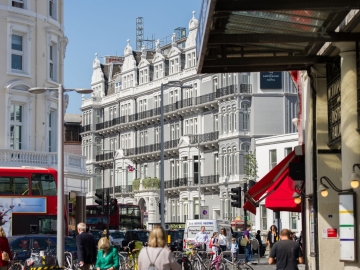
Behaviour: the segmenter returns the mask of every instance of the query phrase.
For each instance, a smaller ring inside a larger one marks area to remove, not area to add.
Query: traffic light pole
[[[244,232],[247,228],[247,212],[245,208],[243,208],[244,214]],[[247,184],[245,181],[243,189],[244,193],[244,204],[246,203],[246,199],[245,194],[247,191]]]
[[[106,191],[106,206],[104,207],[106,212],[107,221],[106,222],[106,228],[107,232],[106,236],[109,241],[109,230],[110,214],[110,191],[108,188]]]

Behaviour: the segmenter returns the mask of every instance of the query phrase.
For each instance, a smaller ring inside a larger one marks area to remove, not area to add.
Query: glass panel
[[[45,195],[52,196],[57,195],[57,192],[55,180],[52,175],[46,174],[33,174],[32,177],[32,195]]]
[[[4,195],[8,194],[19,195],[28,195],[29,187],[29,180],[26,178],[18,177],[20,178],[4,177],[0,177],[0,194]]]
[[[20,70],[24,69],[22,67],[22,57],[23,56],[19,55],[12,54],[11,57],[11,68],[13,69]]]
[[[23,47],[22,42],[22,36],[18,35],[12,35],[12,49],[15,50],[22,51]]]

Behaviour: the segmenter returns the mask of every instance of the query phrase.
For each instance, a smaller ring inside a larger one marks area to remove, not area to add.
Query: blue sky
[[[95,53],[98,53],[99,58],[105,55],[122,55],[128,39],[134,50],[136,47],[136,17],[144,17],[144,37],[150,39],[154,33],[157,40],[171,35],[176,27],[184,27],[188,28],[188,23],[192,16],[192,11],[196,12],[196,18],[198,19],[202,0],[157,0],[153,1],[147,0],[65,0],[64,14],[65,24],[65,34],[69,40],[66,52],[65,64],[64,73],[65,71],[64,85],[68,88],[89,88],[91,83],[92,69],[92,63],[95,57]],[[70,99],[66,113],[82,113],[79,109],[81,105],[81,95],[74,93],[69,93]]]

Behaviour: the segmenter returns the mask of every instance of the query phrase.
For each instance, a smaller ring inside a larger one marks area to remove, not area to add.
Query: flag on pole
[[[128,172],[133,172],[134,171],[134,167],[130,165],[128,165]]]

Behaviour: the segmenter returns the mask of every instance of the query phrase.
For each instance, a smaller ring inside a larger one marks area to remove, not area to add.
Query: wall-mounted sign
[[[280,72],[260,72],[260,88],[263,89],[281,89],[282,87],[282,73]]]
[[[337,239],[338,237],[338,229],[336,228],[323,228],[322,233],[322,238],[325,239]]]
[[[201,215],[201,219],[209,219],[209,206],[202,206],[200,207]]]
[[[356,220],[355,216],[356,210],[355,197],[355,193],[343,193],[339,195],[339,216],[340,238],[340,261],[345,261],[354,262],[357,260],[356,255],[356,248],[357,244],[356,235]]]

